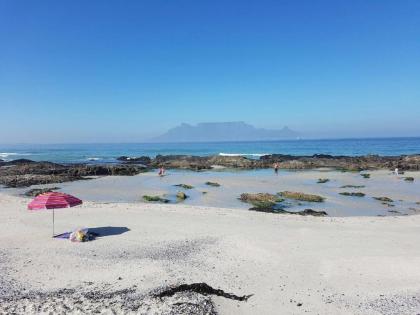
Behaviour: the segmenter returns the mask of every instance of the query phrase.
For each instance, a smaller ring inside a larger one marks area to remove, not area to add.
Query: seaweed
[[[191,185],[185,184],[175,184],[177,185],[173,185],[179,187],[186,189],[191,189],[195,188]]]
[[[206,181],[208,182],[204,183],[209,186],[216,187],[222,186],[218,183],[216,182],[214,182]]]
[[[360,192],[341,192],[338,194],[346,196],[360,197],[364,197],[365,195],[364,193]]]
[[[327,178],[319,178],[317,182],[318,183],[325,183],[331,181]]]
[[[153,196],[147,195],[143,195],[143,200],[150,202],[156,202],[169,203],[170,200],[163,198],[159,196]]]
[[[281,196],[285,198],[303,201],[314,202],[322,202],[326,199],[323,197],[318,195],[308,194],[300,192],[283,191],[278,193]]]

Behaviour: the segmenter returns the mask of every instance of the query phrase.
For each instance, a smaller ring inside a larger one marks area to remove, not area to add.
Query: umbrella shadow
[[[105,227],[101,227],[89,228],[88,231],[96,237],[112,236],[116,235],[120,235],[129,231],[130,231],[130,229],[126,227],[119,227],[111,226],[107,226]]]

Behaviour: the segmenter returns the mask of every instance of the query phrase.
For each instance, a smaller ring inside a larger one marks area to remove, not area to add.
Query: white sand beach
[[[79,227],[99,228],[106,227],[109,234],[90,242],[78,243],[51,238],[51,214],[50,210],[34,212],[26,210],[28,199],[0,193],[0,280],[1,288],[0,313],[36,314],[41,313],[83,314],[97,312],[108,314],[132,313],[149,314],[166,314],[189,313],[184,310],[189,301],[205,304],[202,314],[283,314],[420,314],[420,215],[391,217],[306,217],[187,205],[170,205],[135,203],[108,203],[86,202],[81,206],[56,211],[56,231],[63,232]],[[240,296],[253,294],[247,301],[239,301],[215,295],[207,296],[191,292],[177,293],[170,298],[153,298],[153,293],[170,286],[203,282],[214,288]]]

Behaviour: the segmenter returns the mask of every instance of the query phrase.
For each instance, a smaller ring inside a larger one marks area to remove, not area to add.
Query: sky
[[[0,0],[0,143],[129,142],[138,142],[157,135],[183,122],[193,124],[201,122],[244,121],[259,127],[275,129],[286,125],[310,138],[420,136],[420,0],[393,1],[381,0],[324,1],[300,0],[282,1],[210,0],[88,1],[82,0],[60,1],[44,1]]]

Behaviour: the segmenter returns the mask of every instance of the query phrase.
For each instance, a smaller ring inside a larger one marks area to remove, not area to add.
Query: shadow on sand
[[[121,227],[108,226],[104,227],[101,227],[89,228],[89,233],[91,233],[96,237],[101,237],[108,236],[119,235],[124,233],[130,231],[130,229],[126,227]]]

